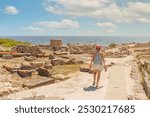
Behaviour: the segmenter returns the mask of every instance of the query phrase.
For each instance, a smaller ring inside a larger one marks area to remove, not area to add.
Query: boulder
[[[80,67],[80,71],[83,72],[89,72],[91,70],[87,67]]]
[[[3,68],[4,68],[8,71],[12,73],[13,73],[20,69],[20,66],[18,65],[4,65]]]
[[[56,59],[52,59],[51,62],[53,66],[60,65],[61,65],[61,62],[62,60],[58,58]]]
[[[39,75],[49,77],[51,77],[51,72],[45,68],[41,68],[43,67],[39,68],[38,67],[38,71],[37,69]]]
[[[21,63],[21,70],[31,70],[35,68],[28,63],[24,62],[25,63]]]
[[[49,69],[53,68],[52,67],[51,61],[47,61],[46,63],[45,61],[44,68]]]
[[[49,54],[49,58],[50,60],[55,59],[55,57],[53,53],[52,52]]]
[[[19,70],[17,71],[18,75],[19,75],[24,78],[25,77],[27,77],[32,76],[32,72],[34,71],[31,70]]]
[[[31,62],[30,64],[34,69],[39,68],[44,66],[44,63],[42,62]]]
[[[5,59],[12,59],[13,57],[13,55],[9,54],[5,54],[7,55],[3,55],[2,58]]]
[[[33,56],[26,56],[23,58],[27,61],[35,61],[37,59]]]

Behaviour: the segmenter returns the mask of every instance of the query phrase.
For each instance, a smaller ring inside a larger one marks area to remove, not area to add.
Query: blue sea
[[[64,45],[66,45],[68,43],[74,43],[91,44],[99,44],[105,46],[110,44],[111,43],[118,43],[116,44],[126,43],[137,42],[135,43],[142,42],[150,42],[150,36],[5,36],[5,38],[10,38],[14,39],[18,41],[29,42],[33,44],[41,44],[46,45],[50,44],[50,39],[61,39]]]

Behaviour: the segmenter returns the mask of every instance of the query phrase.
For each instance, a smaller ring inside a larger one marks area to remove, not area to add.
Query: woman
[[[94,76],[93,84],[95,87],[95,84],[97,89],[98,87],[99,82],[100,78],[101,72],[104,68],[106,72],[107,69],[106,68],[104,59],[102,53],[100,53],[101,47],[102,46],[96,46],[96,50],[92,57],[92,59],[90,65],[90,70],[93,66],[93,78]],[[95,83],[96,81],[96,85]]]

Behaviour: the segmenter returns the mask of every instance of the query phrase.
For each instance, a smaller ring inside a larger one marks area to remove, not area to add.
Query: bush
[[[18,41],[12,39],[4,38],[0,38],[0,46],[7,47],[11,47],[15,46],[19,44],[25,44],[29,45],[31,43]]]
[[[110,48],[114,48],[119,44],[111,43],[111,45],[110,43],[108,47]]]

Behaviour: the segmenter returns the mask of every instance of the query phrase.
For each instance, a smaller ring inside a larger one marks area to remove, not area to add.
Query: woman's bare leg
[[[96,75],[96,71],[94,71],[93,76],[93,85],[95,85]]]
[[[97,80],[96,87],[98,87],[100,78],[101,73],[100,69],[97,73]]]

